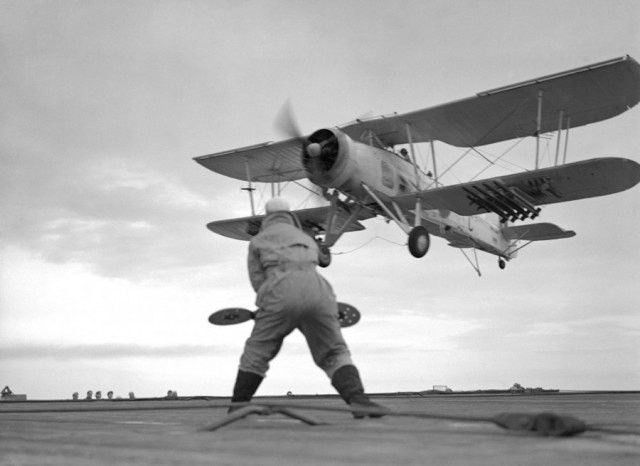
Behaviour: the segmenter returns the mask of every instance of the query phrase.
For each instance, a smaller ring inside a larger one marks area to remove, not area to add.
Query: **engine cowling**
[[[338,130],[326,129],[321,129],[311,134],[305,143],[302,155],[302,163],[310,181],[319,186],[340,189],[349,181],[353,172],[350,161],[349,148],[352,142],[348,136]]]
[[[408,180],[413,180],[415,176],[413,167],[403,159],[388,150],[353,140],[347,135],[336,129],[320,129],[307,138],[303,144],[302,163],[310,182],[323,187],[336,189],[346,195],[362,199],[367,197],[367,191],[363,188],[363,184],[381,196],[391,197],[408,193],[411,188]]]

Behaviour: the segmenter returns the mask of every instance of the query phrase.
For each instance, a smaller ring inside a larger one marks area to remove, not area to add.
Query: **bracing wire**
[[[513,149],[521,143],[524,139],[525,138],[522,138],[517,140],[517,142],[512,145],[505,151],[499,156],[492,161],[490,161],[491,165],[494,165],[510,152]],[[472,181],[474,180],[490,167],[491,166],[487,166],[479,172],[473,177],[468,181]],[[510,162],[508,162],[515,166],[518,166]],[[508,161],[504,161],[502,162],[506,162]],[[501,167],[504,168],[506,167]]]
[[[303,207],[316,193],[312,192],[311,193],[307,195],[307,196],[303,201],[298,204],[295,210],[297,210]]]
[[[350,250],[339,252],[332,252],[332,255],[343,255],[352,253],[366,246],[373,241],[377,239],[379,239],[398,246],[406,246],[406,243],[402,244],[388,239],[380,236],[376,235],[363,243],[359,246]]]

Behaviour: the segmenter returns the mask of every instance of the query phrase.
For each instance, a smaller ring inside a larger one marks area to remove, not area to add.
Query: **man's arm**
[[[252,242],[249,246],[248,263],[248,268],[249,276],[253,289],[257,292],[266,279],[266,274],[261,262],[259,254],[259,250],[254,247]]]

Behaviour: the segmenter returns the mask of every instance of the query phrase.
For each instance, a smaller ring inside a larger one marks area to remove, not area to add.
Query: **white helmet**
[[[274,197],[267,202],[265,208],[267,214],[282,211],[286,211],[286,212],[290,211],[290,207],[288,202],[283,199],[278,197]]]

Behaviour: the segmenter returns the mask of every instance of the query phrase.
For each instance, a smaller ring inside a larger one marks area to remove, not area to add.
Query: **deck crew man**
[[[368,398],[364,391],[358,371],[352,361],[337,318],[337,303],[331,285],[315,270],[319,260],[319,249],[314,239],[303,231],[296,216],[290,212],[287,202],[279,198],[274,198],[266,203],[266,214],[259,232],[250,242],[248,258],[248,268],[251,283],[257,294],[256,301],[258,309],[253,330],[245,344],[233,392],[232,402],[248,402],[253,397],[269,368],[269,363],[278,353],[285,337],[298,328],[305,337],[315,362],[329,377],[333,386],[351,407],[382,408]],[[366,413],[354,411],[354,416],[358,418],[364,417]]]

